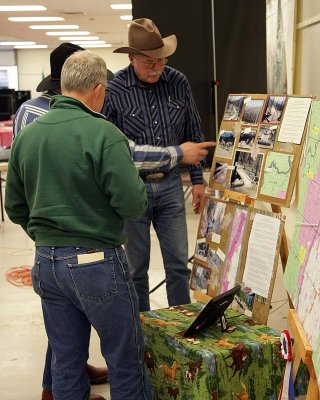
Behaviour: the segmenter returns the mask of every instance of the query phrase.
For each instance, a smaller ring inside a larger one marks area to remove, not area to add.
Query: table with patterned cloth
[[[232,310],[228,309],[225,314],[229,328],[229,332],[221,332],[220,325],[215,325],[201,332],[196,337],[186,338],[182,334],[204,307],[204,302],[191,304],[140,313],[145,343],[145,363],[149,372],[155,400],[276,400],[281,385],[285,364],[281,357],[280,340],[280,333],[264,325],[259,325],[246,316]]]

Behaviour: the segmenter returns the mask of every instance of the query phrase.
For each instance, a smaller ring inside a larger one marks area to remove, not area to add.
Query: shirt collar
[[[143,82],[139,80],[136,74],[135,74],[133,66],[130,64],[128,67],[128,73],[126,83],[126,87],[136,86],[140,87],[143,86]],[[166,81],[168,80],[167,74],[168,76],[168,70],[167,72],[168,67],[166,66],[165,66],[159,80]]]

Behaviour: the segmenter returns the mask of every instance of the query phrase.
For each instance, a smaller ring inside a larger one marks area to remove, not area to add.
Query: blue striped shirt
[[[129,144],[132,156],[135,164],[138,169],[144,171],[166,171],[176,166],[182,159],[183,155],[181,149],[177,146],[171,146],[166,148],[155,146],[136,145],[135,141],[129,140]],[[53,96],[60,94],[56,91],[50,90],[38,97],[27,101],[18,109],[13,122],[13,138],[15,138],[22,128],[23,128],[41,115],[47,113],[50,107],[50,101]]]
[[[139,144],[146,144],[154,146],[177,146],[187,141],[202,142],[203,138],[200,122],[200,117],[187,78],[180,72],[170,67],[165,66],[158,82],[153,84],[144,83],[138,79],[131,64],[117,73],[114,79],[108,83],[106,102],[103,111],[109,121],[115,124],[130,139]],[[193,184],[199,184],[203,182],[201,165],[194,166],[188,165],[191,179]]]

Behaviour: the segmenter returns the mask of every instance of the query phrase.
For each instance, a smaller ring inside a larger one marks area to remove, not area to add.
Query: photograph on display
[[[200,223],[199,233],[200,237],[204,238],[204,237],[214,242],[219,243],[220,241],[220,237],[226,206],[226,204],[222,202],[217,202],[207,199],[205,204]]]
[[[250,317],[251,317],[255,299],[255,293],[253,293],[251,289],[242,284],[240,290],[236,296],[232,306],[233,309],[242,313]]]
[[[190,284],[191,289],[206,293],[207,291],[208,286],[210,277],[210,269],[207,268],[200,265],[194,262],[193,267],[192,274]]]
[[[255,140],[257,133],[257,129],[249,128],[244,128],[242,129],[241,130],[238,145],[239,148],[242,148],[251,149],[255,141]]]
[[[221,130],[219,134],[218,142],[217,145],[215,155],[216,156],[224,158],[228,158],[231,159],[233,155],[233,152],[235,140],[235,136],[233,132],[231,131]]]
[[[277,126],[261,125],[260,125],[258,134],[258,138],[257,142],[259,146],[259,147],[264,148],[273,149],[278,127]]]
[[[228,163],[224,163],[222,162],[216,161],[214,166],[213,181],[216,183],[223,184],[221,185],[226,186],[227,179]]]
[[[234,168],[231,175],[230,186],[231,190],[245,194],[253,198],[256,196],[260,175],[263,158],[263,154],[257,154],[253,159],[251,153],[243,151],[237,150],[235,156],[234,164]]]
[[[224,113],[223,120],[233,120],[237,121],[240,119],[240,115],[244,102],[246,96],[237,96],[229,95],[227,101],[226,108]]]
[[[208,256],[208,266],[210,269],[211,275],[210,273],[210,278],[209,283],[211,291],[213,291],[214,295],[217,295],[221,293],[220,288],[221,290],[223,271],[223,263],[222,261],[214,249],[209,249]]]
[[[208,250],[209,246],[205,241],[197,241],[196,246],[195,252],[194,256],[199,259],[203,261],[207,261]]]
[[[258,125],[259,121],[260,114],[263,107],[264,101],[263,99],[252,99],[245,104],[244,112],[242,118],[242,123],[245,124],[254,125]]]
[[[286,96],[269,96],[267,102],[265,110],[262,116],[261,122],[263,123],[274,124],[279,124],[281,120],[286,101]]]

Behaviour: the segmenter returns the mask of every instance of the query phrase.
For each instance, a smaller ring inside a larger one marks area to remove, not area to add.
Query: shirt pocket
[[[129,138],[133,140],[137,137],[141,137],[144,136],[145,126],[145,122],[143,112],[141,107],[137,106],[133,106],[123,109],[123,127],[125,135]]]
[[[168,109],[171,125],[175,126],[175,127],[179,126],[184,123],[185,115],[185,103],[181,100],[170,100],[170,102],[168,102]]]

